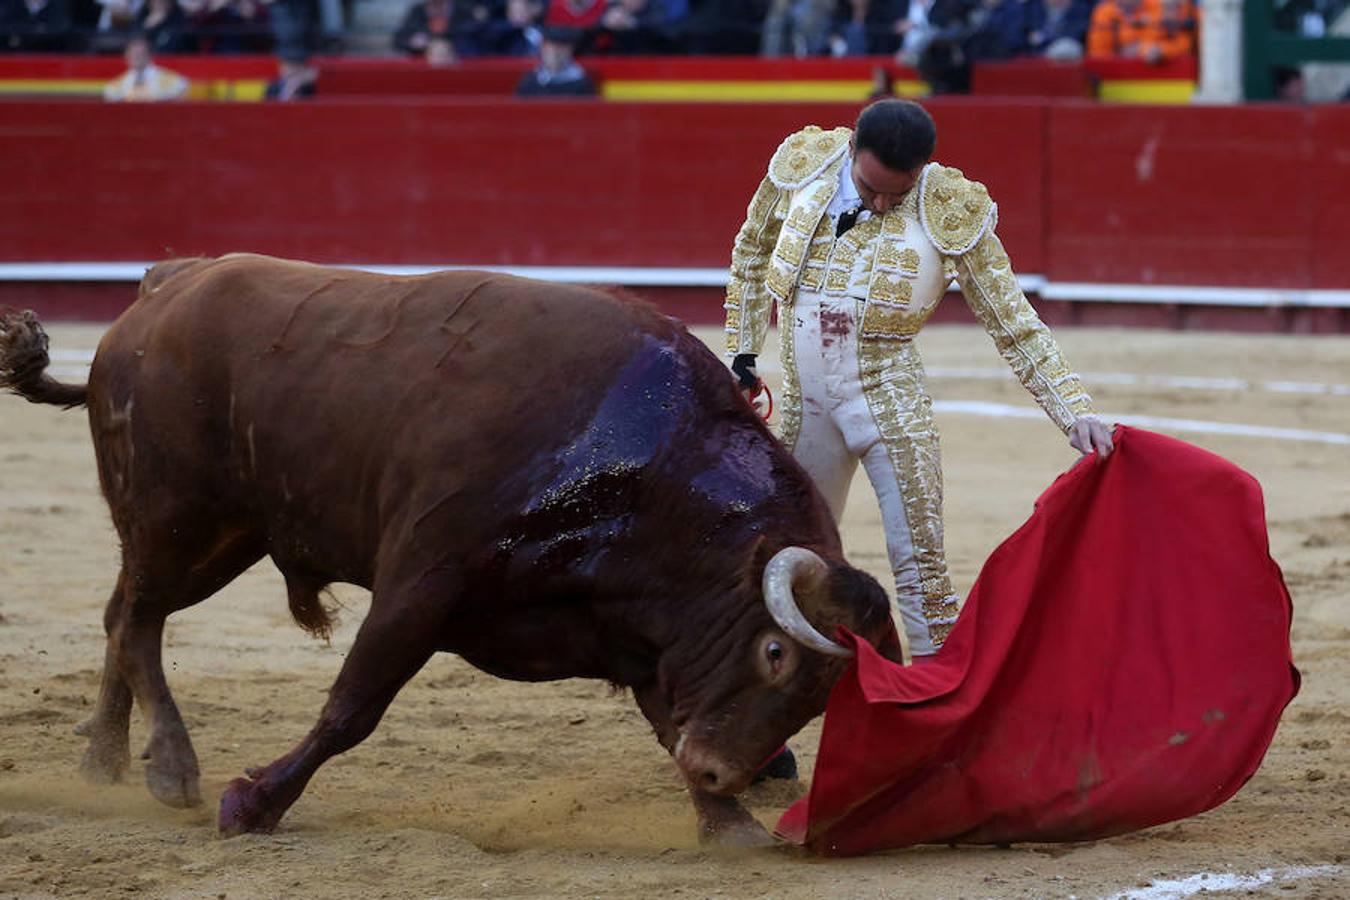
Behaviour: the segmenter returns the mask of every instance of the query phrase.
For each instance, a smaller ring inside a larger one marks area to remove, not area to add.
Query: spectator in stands
[[[608,7],[608,0],[549,0],[544,21],[547,26],[558,28],[568,28],[576,30],[578,34],[584,36],[586,31],[599,27],[600,21]]]
[[[501,56],[535,56],[542,41],[541,25],[545,8],[544,0],[507,0],[503,15],[490,21],[480,33],[479,43],[484,55]]]
[[[457,62],[458,58],[453,43],[447,37],[437,36],[431,39],[423,55],[424,60],[428,66],[437,68],[450,66]]]
[[[71,49],[69,35],[72,25],[70,0],[0,0],[0,50],[20,52],[59,52]]]
[[[1275,99],[1287,102],[1300,103],[1306,101],[1306,89],[1302,68],[1295,66],[1275,66],[1272,71],[1275,84]]]
[[[261,0],[177,0],[188,20],[188,31],[198,51],[227,54],[254,52],[264,52],[272,46],[271,30],[267,20],[267,11]]]
[[[1028,46],[1028,34],[1031,29],[1029,19],[1029,3],[1025,0],[981,0],[971,12],[963,47],[966,57],[972,62],[1009,59],[1024,54]]]
[[[277,53],[297,52],[307,53],[318,45],[319,6],[317,0],[260,0],[266,6]]]
[[[278,77],[269,82],[263,95],[266,100],[283,102],[312,97],[316,94],[317,71],[310,65],[308,56],[302,51],[290,47],[278,56]]]
[[[451,43],[455,56],[474,55],[473,38],[486,22],[487,12],[484,5],[463,0],[422,0],[409,8],[393,39],[396,50],[411,55],[424,55],[433,39],[442,39]]]
[[[761,53],[767,57],[793,56],[799,58],[823,54],[828,45],[834,7],[834,0],[773,0],[763,26]]]
[[[896,60],[909,65],[917,65],[922,55],[934,41],[940,41],[945,45],[935,49],[933,56],[938,60],[933,65],[946,70],[964,53],[959,46],[965,35],[971,4],[970,0],[910,0],[904,18],[897,22],[896,29],[901,38],[901,45]]]
[[[971,63],[964,48],[965,29],[958,29],[937,34],[924,44],[915,65],[921,79],[926,82],[932,95],[969,93],[971,80]]]
[[[119,41],[125,43],[127,32],[133,28],[145,4],[144,0],[96,0],[101,9],[97,25],[98,31],[104,34],[120,34]]]
[[[1199,13],[1194,0],[1161,0],[1160,27],[1160,58],[1165,59],[1173,59],[1196,55],[1198,47]]]
[[[1088,55],[1095,58],[1110,57],[1136,58],[1155,63],[1195,54],[1197,15],[1192,0],[1101,0],[1092,12],[1088,34]]]
[[[1317,38],[1327,36],[1329,27],[1347,6],[1345,0],[1273,0],[1273,26],[1278,30],[1295,34],[1302,37]]]
[[[908,9],[908,0],[840,0],[836,6],[834,34],[831,39],[831,56],[869,55],[891,55],[898,50],[900,39],[900,30]]]
[[[393,37],[394,48],[408,55],[422,55],[434,37],[448,37],[454,20],[455,4],[452,0],[425,0],[409,7]]]
[[[687,12],[687,4],[679,3],[679,9],[672,9],[669,0],[611,0],[600,19],[600,32],[596,39],[596,49],[623,55],[633,55],[669,51],[671,44],[668,28],[679,14]]]
[[[153,63],[148,38],[143,34],[136,33],[130,36],[123,55],[129,70],[109,84],[104,88],[104,99],[110,101],[158,101],[179,99],[186,95],[189,86],[187,80],[176,73],[160,68]]]
[[[154,54],[190,52],[195,49],[187,34],[188,23],[186,15],[175,0],[147,0],[138,18],[137,29],[146,35]]]
[[[770,0],[689,0],[689,14],[680,29],[682,43],[689,52],[697,54],[756,54],[762,49],[761,26],[768,12]]]
[[[1082,59],[1092,7],[1091,0],[1030,0],[1028,50],[1030,54],[1056,60],[1077,60]]]
[[[894,85],[890,72],[883,66],[875,66],[872,71],[872,86],[867,99],[869,103],[877,100],[894,98],[895,94]]]
[[[575,48],[580,39],[580,33],[575,29],[552,26],[544,29],[540,52],[540,61],[538,66],[523,76],[516,89],[517,95],[524,97],[557,96],[593,96],[596,92],[595,87],[585,72],[576,62],[574,56]]]

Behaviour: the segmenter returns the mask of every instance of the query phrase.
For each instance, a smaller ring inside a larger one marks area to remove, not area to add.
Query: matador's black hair
[[[933,154],[936,141],[936,128],[931,117],[923,107],[913,101],[897,99],[883,99],[869,105],[861,113],[855,126],[855,147],[858,151],[867,150],[874,154],[881,163],[890,169],[909,172],[927,163]]]

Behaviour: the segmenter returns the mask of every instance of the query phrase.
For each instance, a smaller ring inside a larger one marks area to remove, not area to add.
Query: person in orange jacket
[[[1199,14],[1193,0],[1101,0],[1093,10],[1087,37],[1087,54],[1089,58],[1118,57],[1137,58],[1156,63],[1195,54]]]

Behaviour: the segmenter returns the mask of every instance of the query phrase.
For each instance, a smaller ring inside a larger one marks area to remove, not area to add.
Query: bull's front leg
[[[429,581],[420,583],[415,591],[401,592],[377,589],[371,610],[360,629],[315,727],[295,749],[267,766],[248,770],[248,777],[231,780],[220,801],[219,828],[224,835],[273,830],[324,761],[357,745],[371,733],[401,687],[425,664],[444,635],[445,613],[454,594]]]
[[[760,823],[745,809],[734,795],[710,793],[691,784],[690,793],[698,821],[699,842],[706,845],[742,848],[774,846],[778,843]],[[658,686],[654,684],[633,687],[638,705],[652,726],[658,740],[679,764],[677,753],[679,735],[672,722],[668,706]],[[687,766],[679,765],[683,773]]]
[[[690,794],[697,814],[700,842],[719,846],[747,848],[776,846],[778,842],[767,831],[741,804],[736,797],[716,795],[691,788]]]

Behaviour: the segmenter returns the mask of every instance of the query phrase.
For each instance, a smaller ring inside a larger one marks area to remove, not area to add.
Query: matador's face
[[[863,204],[873,215],[884,215],[891,207],[900,203],[904,197],[917,183],[922,167],[909,171],[891,169],[886,166],[868,149],[853,151],[851,176]]]

